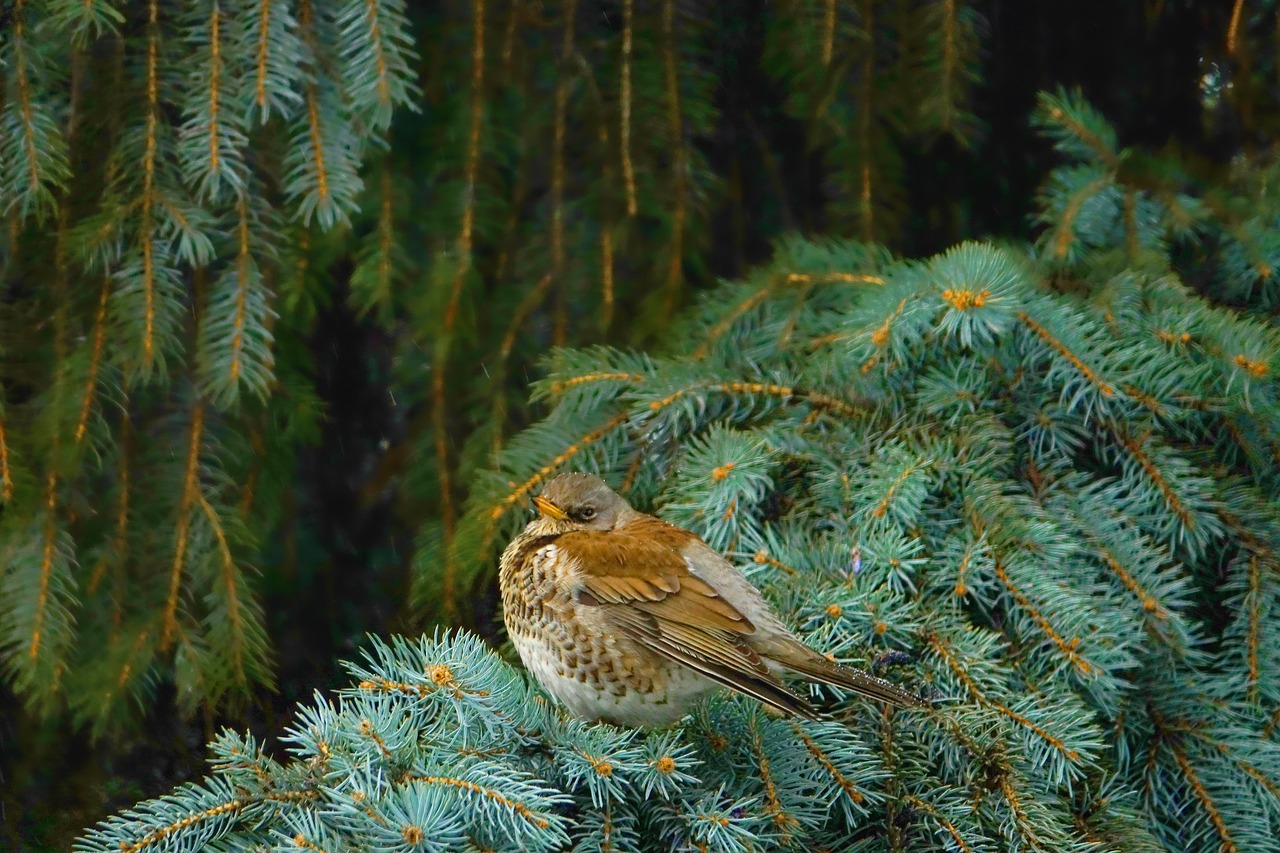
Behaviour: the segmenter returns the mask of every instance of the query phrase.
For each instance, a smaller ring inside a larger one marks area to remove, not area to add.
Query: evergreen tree
[[[273,552],[272,542],[299,536],[289,513],[291,473],[316,439],[321,415],[313,361],[303,345],[343,279],[342,296],[390,339],[386,370],[407,418],[390,424],[394,439],[365,489],[375,495],[393,485],[407,516],[438,518],[419,535],[426,553],[439,538],[451,553],[463,483],[503,445],[506,424],[522,421],[523,387],[506,374],[513,358],[528,361],[544,345],[597,340],[623,311],[642,314],[635,336],[660,327],[684,298],[688,266],[704,277],[710,199],[719,181],[698,147],[717,122],[710,19],[676,3],[623,3],[603,19],[567,4],[426,4],[258,0],[134,4],[17,0],[0,35],[5,87],[0,125],[0,207],[7,220],[0,306],[0,506],[0,551],[8,568],[0,582],[0,659],[9,685],[31,711],[62,715],[103,734],[130,720],[159,684],[172,684],[186,712],[245,700],[272,681],[272,653],[253,567],[263,567],[272,586],[293,572]],[[819,84],[801,69],[802,52],[770,56],[769,72],[796,88],[796,115],[823,125],[812,141],[823,145],[855,85],[869,85],[873,68],[851,65],[861,47],[910,26],[913,65],[902,64],[900,96],[954,78],[946,103],[930,106],[918,127],[946,133],[973,71],[972,15],[954,3],[871,12],[805,3],[769,21],[774,44],[821,44],[825,62],[845,76]],[[440,567],[443,616],[470,621],[451,555]],[[472,383],[475,361],[485,362],[489,382]],[[410,31],[431,50],[419,58]]]
[[[1033,246],[966,243],[924,261],[905,261],[870,243],[790,241],[747,280],[721,286],[683,317],[660,355],[601,348],[554,351],[533,398],[552,404],[547,417],[509,442],[497,467],[476,484],[452,547],[460,570],[490,570],[495,553],[524,521],[527,499],[557,470],[597,471],[637,503],[695,531],[747,570],[812,646],[928,690],[934,708],[893,712],[814,686],[828,717],[815,723],[770,718],[742,696],[718,696],[674,728],[647,733],[569,720],[524,677],[465,632],[370,643],[348,689],[301,707],[288,736],[292,761],[279,764],[249,738],[227,732],[214,742],[216,774],[104,823],[79,842],[80,851],[169,849],[580,850],[1280,850],[1280,641],[1271,618],[1280,601],[1280,409],[1276,400],[1280,337],[1268,317],[1273,258],[1248,233],[1277,225],[1274,165],[1243,165],[1232,184],[1195,197],[1171,165],[1118,148],[1113,129],[1075,94],[1044,95],[1036,119],[1065,159],[1042,195],[1043,238]],[[1189,256],[1205,291],[1241,302],[1238,311],[1194,293],[1178,273]]]
[[[849,237],[920,255],[973,233],[1022,233],[1041,168],[1024,116],[1036,88],[1080,79],[1130,140],[1191,152],[1184,158],[1122,150],[1097,126],[1043,193],[1044,249],[1055,288],[1078,292],[1074,269],[1157,253],[1199,293],[1262,317],[1275,311],[1275,223],[1263,152],[1275,137],[1275,4],[1001,4],[990,0],[550,3],[507,0],[404,4],[403,0],[13,0],[0,4],[0,674],[0,848],[65,827],[185,777],[181,763],[138,771],[125,749],[172,757],[225,722],[273,721],[311,686],[326,683],[332,653],[367,631],[437,620],[492,631],[491,553],[517,524],[523,494],[492,520],[496,468],[519,484],[566,451],[553,446],[531,465],[528,435],[502,456],[507,439],[545,410],[526,385],[548,348],[608,341],[678,358],[672,317],[718,275],[738,276],[786,231]],[[779,298],[807,317],[829,282],[746,289],[742,305],[707,320],[719,339]],[[1222,444],[1223,465],[1271,452],[1270,422],[1252,410],[1229,418],[1251,449]],[[638,430],[633,421],[577,422],[592,446]],[[638,473],[631,484],[643,504],[658,497]],[[1256,371],[1261,342],[1240,363]],[[412,581],[414,608],[399,608]]]

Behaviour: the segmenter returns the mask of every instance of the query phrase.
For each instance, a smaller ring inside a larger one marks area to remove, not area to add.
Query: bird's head
[[[630,505],[597,476],[580,473],[567,473],[559,475],[548,482],[541,494],[533,499],[543,526],[553,526],[556,532],[580,530],[610,531],[631,509]]]

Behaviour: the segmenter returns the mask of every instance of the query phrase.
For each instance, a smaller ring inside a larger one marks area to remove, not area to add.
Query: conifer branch
[[[1125,588],[1129,590],[1142,605],[1144,612],[1152,615],[1159,620],[1167,620],[1170,614],[1168,608],[1155,599],[1131,573],[1125,569],[1112,551],[1095,542],[1095,546],[1105,565],[1110,568]]]
[[[39,658],[44,626],[50,603],[50,591],[55,565],[58,530],[57,513],[57,486],[58,478],[56,472],[51,468],[46,477],[44,505],[45,514],[44,519],[42,547],[37,597],[32,618],[33,626],[31,630],[28,653],[33,662]]]
[[[1074,637],[1069,641],[1065,640],[1054,628],[1050,622],[1031,601],[1023,591],[1010,580],[1005,564],[998,557],[995,563],[995,574],[1014,599],[1053,644],[1072,664],[1081,675],[1091,675],[1095,669],[1077,652],[1080,642],[1080,637]]]
[[[632,82],[632,46],[634,25],[633,18],[633,8],[634,0],[623,0],[623,22],[620,105],[621,126],[620,133],[620,147],[626,195],[627,214],[633,218],[638,210],[636,193],[635,176],[631,152]]]
[[[265,115],[267,108],[267,93],[268,59],[270,52],[270,44],[269,40],[271,25],[271,16],[273,0],[258,0],[259,9],[258,14],[258,23],[259,29],[256,50],[255,96],[254,101],[259,110]]]
[[[1070,763],[1075,764],[1080,761],[1079,753],[1067,746],[1065,742],[1023,715],[988,698],[982,691],[951,648],[941,638],[931,634],[927,639],[928,643],[953,672],[975,702],[997,712],[1030,731],[1067,759]]]
[[[228,385],[233,386],[239,381],[241,372],[241,359],[245,330],[246,308],[250,283],[249,278],[249,267],[250,263],[247,203],[243,195],[237,204],[238,226],[237,224],[238,249],[236,261],[236,280],[234,320],[232,326],[233,332],[230,345],[230,361]]]
[[[515,51],[517,27],[524,17],[524,11],[521,0],[511,0],[501,50],[501,69],[504,79],[512,79],[513,73],[513,64]]]
[[[220,25],[220,9],[216,0],[211,5],[209,28],[210,44],[209,91],[208,104],[209,174],[218,174],[221,170],[220,156],[219,119],[220,77],[222,68],[221,49],[219,29]]]
[[[552,261],[551,275],[556,294],[555,321],[553,339],[556,346],[564,346],[567,332],[566,284],[564,270],[565,257],[564,204],[565,164],[564,160],[565,130],[571,62],[574,49],[574,31],[576,20],[577,0],[565,0],[563,11],[563,27],[559,69],[554,104],[551,201],[552,207],[551,239]]]
[[[251,804],[250,800],[243,798],[237,798],[219,804],[184,817],[167,825],[153,828],[135,842],[127,844],[121,843],[120,853],[138,853],[164,843],[168,837],[188,830],[205,822],[218,818],[237,815]]]
[[[0,505],[6,505],[12,500],[14,487],[9,457],[9,447],[4,414],[0,408]]]
[[[492,801],[510,810],[523,820],[540,829],[547,829],[550,825],[550,821],[540,815],[523,803],[510,799],[500,792],[467,780],[449,777],[408,775],[404,780],[425,785],[441,785],[457,788]]]
[[[101,582],[112,559],[119,565],[124,559],[127,541],[130,501],[130,480],[129,451],[131,444],[132,432],[131,421],[126,411],[121,419],[119,446],[119,465],[117,477],[118,489],[116,505],[114,534],[110,551],[110,560],[106,552],[101,556],[87,586],[88,595],[93,595]]]
[[[1242,16],[1243,4],[1243,0],[1235,0],[1232,9],[1229,21],[1226,37],[1226,46],[1228,54],[1233,55],[1237,55],[1238,51],[1243,49],[1238,36]]]
[[[25,0],[16,0],[12,11],[13,19],[13,41],[15,48],[15,74],[17,82],[19,105],[22,117],[23,144],[26,150],[28,171],[28,193],[35,193],[41,185],[39,161],[35,137],[30,88],[27,69],[25,27]]]
[[[1113,174],[1119,168],[1119,159],[1115,150],[1114,139],[1110,133],[1103,135],[1090,126],[1089,119],[1095,119],[1098,115],[1077,95],[1075,99],[1060,92],[1057,96],[1041,93],[1039,106],[1050,122],[1078,141]]]
[[[1167,478],[1163,476],[1155,462],[1143,448],[1147,439],[1145,435],[1135,439],[1127,431],[1115,424],[1110,424],[1111,430],[1123,446],[1139,464],[1150,481],[1158,488],[1168,507],[1177,517],[1184,528],[1192,531],[1196,526],[1196,518],[1188,509],[1179,495]]]
[[[366,18],[368,26],[369,38],[375,58],[376,80],[376,92],[379,105],[389,112],[392,106],[392,102],[388,72],[388,64],[382,31],[379,19],[380,0],[366,0]]]
[[[493,404],[493,416],[495,424],[500,422],[504,398],[502,387],[511,353],[515,346],[519,332],[523,325],[545,297],[553,281],[552,273],[547,273],[526,294],[512,315],[500,345],[495,373]],[[501,448],[503,437],[501,426],[494,428],[492,449],[495,459]]]
[[[863,0],[860,10],[860,22],[866,36],[865,46],[862,51],[863,66],[861,71],[858,119],[858,129],[860,150],[859,177],[859,219],[860,233],[864,242],[873,242],[875,233],[872,194],[872,153],[871,122],[875,107],[872,98],[875,61],[874,0]]]
[[[110,277],[104,276],[93,325],[89,370],[73,440],[77,446],[81,443],[86,432],[97,390],[99,368],[101,364],[105,339],[107,308],[110,291]]]
[[[307,88],[306,101],[315,186],[318,197],[317,206],[322,207],[330,203],[329,181],[325,163],[325,157],[320,125],[317,86],[312,82]],[[309,0],[302,0],[302,9],[309,9]],[[304,11],[304,20],[308,17]]]
[[[823,67],[829,66],[832,60],[835,37],[837,14],[837,0],[826,0],[821,54]]]
[[[213,531],[221,560],[221,583],[225,590],[226,612],[230,630],[229,634],[232,646],[230,651],[236,683],[243,685],[248,683],[245,672],[244,660],[246,655],[244,644],[244,627],[237,581],[237,569],[227,539],[225,532],[216,512],[202,492],[198,490],[196,498]]]
[[[1250,702],[1257,703],[1259,699],[1260,684],[1259,653],[1262,614],[1261,569],[1260,560],[1257,554],[1251,554],[1248,560],[1248,585],[1245,603],[1248,621],[1247,639],[1248,683],[1247,695]]]
[[[96,699],[100,719],[106,717],[119,697],[127,688],[131,679],[138,673],[137,661],[147,653],[151,633],[147,628],[137,632],[129,649],[119,665],[116,673],[107,686]],[[121,640],[114,633],[109,643],[116,646]]]
[[[163,627],[159,645],[161,651],[167,650],[177,630],[177,615],[179,596],[190,534],[192,507],[199,499],[199,460],[202,447],[204,420],[204,410],[201,401],[193,405],[182,488],[178,505],[174,555],[170,570],[168,590],[163,618]]]
[[[1000,781],[1001,790],[1013,813],[1019,833],[1025,839],[1030,848],[1037,850],[1046,850],[1034,829],[1034,824],[1022,806],[1021,800],[1011,782],[1009,776],[1009,771],[1004,771],[1001,776]]]
[[[1235,762],[1237,766],[1266,789],[1272,798],[1280,799],[1280,785],[1255,766],[1241,759],[1237,758]],[[1219,746],[1220,751],[1226,752],[1228,748],[1224,744]]]
[[[472,262],[472,231],[474,223],[483,112],[485,13],[484,0],[473,2],[473,36],[470,121],[467,141],[464,201],[458,244],[458,267],[451,283],[443,320],[443,329],[436,342],[432,386],[432,405],[437,471],[439,481],[445,556],[442,611],[447,618],[455,611],[455,565],[451,547],[456,521],[446,430],[447,424],[445,381],[450,348],[464,285]]]
[[[662,19],[664,80],[666,89],[672,148],[672,164],[675,194],[671,238],[671,245],[664,291],[663,316],[668,318],[673,310],[682,278],[685,223],[687,212],[687,153],[684,139],[679,80],[676,68],[676,41],[674,29],[675,0],[663,0]]]
[[[948,833],[956,844],[961,853],[969,853],[973,849],[966,843],[958,830],[941,812],[925,801],[913,795],[908,795],[904,800],[910,805],[926,813],[941,825]]]
[[[550,384],[550,393],[555,396],[571,388],[594,382],[611,381],[621,381],[633,383],[643,382],[645,378],[642,374],[619,372],[596,372],[557,380]]]
[[[1103,175],[1085,184],[1072,193],[1063,209],[1058,225],[1056,226],[1055,257],[1060,260],[1065,260],[1075,241],[1075,223],[1084,204],[1112,182],[1111,175]]]
[[[1161,733],[1161,742],[1168,747],[1192,792],[1201,805],[1218,835],[1222,853],[1238,853],[1239,849],[1232,836],[1220,810],[1192,764],[1179,744],[1176,736],[1170,736],[1162,716],[1153,710],[1157,731]]]
[[[770,763],[765,750],[759,727],[758,717],[753,715],[750,726],[752,747],[760,779],[764,787],[766,810],[785,845],[792,837],[792,829],[800,825],[796,819],[786,811],[779,798],[777,786],[770,769]]]
[[[853,418],[864,416],[871,410],[869,406],[864,406],[824,393],[807,391],[773,383],[745,382],[729,382],[725,383],[697,383],[677,390],[660,399],[648,403],[649,411],[656,412],[669,406],[684,397],[704,390],[718,392],[730,395],[764,395],[780,398],[787,402],[803,401],[818,409]]]
[[[804,730],[798,723],[792,722],[791,727],[813,757],[832,778],[851,801],[857,804],[862,804],[865,798],[855,785],[844,776],[835,765],[829,756],[825,754],[821,748]]]
[[[601,305],[601,318],[600,329],[602,333],[607,333],[612,322],[614,297],[613,258],[612,206],[607,206],[601,201],[597,215],[600,220],[598,224],[600,248]],[[613,190],[615,182],[614,162],[610,154],[609,122],[602,108],[597,127],[597,135],[602,163],[602,186],[608,190]],[[576,58],[585,69],[594,100],[599,103],[603,98],[586,62],[580,54],[576,54]]]
[[[696,359],[703,359],[709,353],[711,346],[727,332],[740,317],[757,307],[768,299],[772,294],[774,287],[773,282],[769,282],[749,295],[730,310],[710,329],[705,340],[694,351],[692,356]]]
[[[1025,325],[1040,339],[1069,363],[1105,397],[1111,397],[1114,393],[1114,387],[1100,378],[1095,370],[1089,366],[1043,326],[1024,312],[1018,312],[1017,317]]]
[[[144,373],[149,373],[154,361],[154,343],[156,316],[156,295],[154,245],[152,211],[155,200],[155,177],[159,112],[158,58],[159,42],[158,0],[149,0],[147,35],[147,78],[146,137],[143,170],[140,235],[142,243],[143,265],[142,273],[145,303],[142,368]]]
[[[600,260],[602,293],[601,306],[601,331],[607,333],[612,324],[615,298],[614,291],[614,272],[613,241],[611,231],[607,224],[600,228]]]

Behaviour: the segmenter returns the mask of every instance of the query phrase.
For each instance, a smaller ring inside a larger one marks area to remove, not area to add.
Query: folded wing
[[[684,665],[725,686],[751,696],[786,713],[815,719],[814,707],[779,681],[748,641],[757,627],[708,584],[691,573],[680,550],[697,536],[650,517],[628,524],[623,532],[576,531],[562,535],[556,543],[581,569],[580,585],[573,593],[579,604],[595,607],[622,633],[661,656]]]

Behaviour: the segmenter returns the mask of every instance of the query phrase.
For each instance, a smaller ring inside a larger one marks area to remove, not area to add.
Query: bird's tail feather
[[[781,665],[807,678],[850,690],[867,697],[901,707],[929,707],[929,702],[890,682],[860,670],[844,666],[829,660],[800,643],[795,643],[801,650],[775,659]]]

